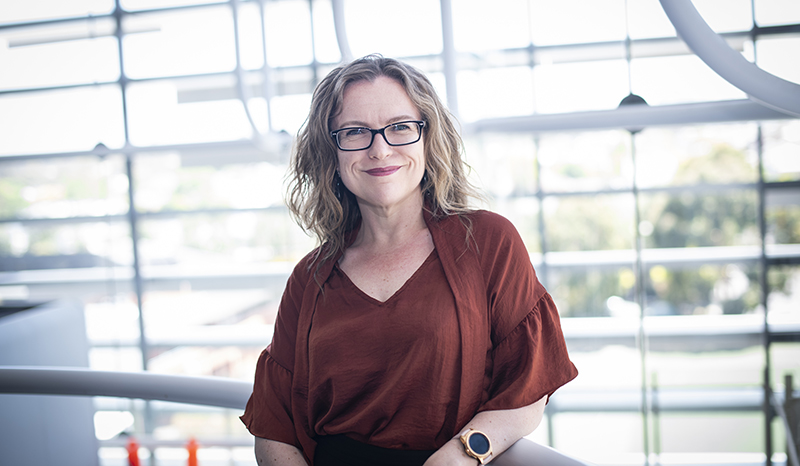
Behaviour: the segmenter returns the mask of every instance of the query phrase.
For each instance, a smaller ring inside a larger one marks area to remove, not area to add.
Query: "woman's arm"
[[[263,466],[285,465],[290,466],[307,466],[305,459],[299,449],[292,445],[259,437],[255,437],[255,454],[258,465]]]
[[[471,428],[485,433],[492,443],[493,458],[497,456],[523,437],[533,432],[542,420],[547,398],[546,396],[532,404],[518,409],[485,411],[477,414],[461,431]],[[474,466],[478,460],[467,455],[459,438],[455,437],[444,445],[426,461],[425,466],[466,465]]]

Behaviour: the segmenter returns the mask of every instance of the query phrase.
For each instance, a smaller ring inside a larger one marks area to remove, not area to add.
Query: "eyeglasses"
[[[354,151],[363,150],[371,147],[376,134],[381,134],[389,146],[401,146],[415,143],[420,140],[423,128],[425,125],[425,121],[401,121],[386,126],[380,129],[374,129],[363,127],[348,127],[333,131],[329,134],[336,142],[338,148],[343,151]]]

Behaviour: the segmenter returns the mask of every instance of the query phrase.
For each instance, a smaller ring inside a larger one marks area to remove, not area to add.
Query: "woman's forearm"
[[[259,466],[272,466],[276,465],[299,466],[308,466],[302,454],[299,449],[292,445],[272,440],[256,437],[255,440],[255,455]]]
[[[523,437],[533,432],[542,420],[547,398],[546,396],[532,404],[518,409],[485,411],[479,413],[461,430],[463,431],[469,428],[483,432],[491,440],[493,456],[497,456]],[[477,465],[477,460],[467,455],[459,438],[455,437],[440,449],[425,463],[426,466],[453,465]]]

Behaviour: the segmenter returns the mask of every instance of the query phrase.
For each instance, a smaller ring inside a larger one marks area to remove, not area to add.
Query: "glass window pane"
[[[128,207],[127,189],[128,184],[123,157],[109,156],[104,158],[81,157],[10,162],[0,162],[0,218],[58,218],[78,216],[101,216],[127,213]]]
[[[633,93],[641,96],[651,105],[662,105],[697,102],[742,99],[746,98],[745,94],[716,74],[695,55],[684,55],[633,59],[631,65],[631,79]],[[680,79],[675,78],[680,75]]]
[[[537,187],[536,144],[533,136],[526,134],[491,134],[483,133],[465,139],[466,151],[466,160],[472,169],[470,175],[475,177],[474,182],[496,200],[536,195]]]
[[[231,8],[224,6],[156,13],[142,14],[124,17],[123,27],[125,31],[143,30],[148,31],[134,34],[127,34],[123,39],[123,54],[126,74],[132,78],[144,78],[230,71],[235,68],[235,51]]]
[[[185,215],[166,219],[160,218],[149,219],[145,217],[141,223],[141,260],[143,265],[175,264],[182,273],[196,273],[201,270],[222,273],[221,266],[241,266],[247,264],[260,264],[276,260],[299,260],[313,248],[313,240],[304,234],[289,218],[284,211],[263,211],[207,215],[203,214]]]
[[[662,460],[667,463],[670,458],[687,460],[691,458],[701,459],[715,457],[719,458],[725,453],[760,453],[763,458],[764,444],[764,422],[762,413],[709,413],[662,413],[657,418]],[[724,455],[729,458],[728,464],[734,463],[734,456]]]
[[[605,195],[599,194],[588,196],[550,196],[544,199],[544,212],[546,239],[548,251],[585,251],[608,250],[627,250],[633,246],[633,195]]]
[[[700,184],[755,183],[758,179],[758,158],[755,143],[757,136],[757,126],[751,122],[723,125],[711,125],[675,128],[647,128],[636,136],[637,160],[637,181],[640,187],[673,186]]]
[[[800,158],[798,154],[800,150],[800,121],[796,120],[790,121],[766,122],[762,124],[763,152],[764,175],[765,181],[791,181],[800,179]]]
[[[141,352],[138,347],[128,347],[118,346],[116,347],[91,347],[89,350],[89,364],[91,369],[96,370],[121,371],[142,371],[142,363]],[[135,325],[134,329],[138,339],[138,322],[126,322]],[[131,402],[128,399],[123,401]]]
[[[754,313],[760,306],[759,280],[757,267],[752,263],[704,264],[690,264],[673,266],[655,265],[646,270],[647,303],[645,312],[649,315],[701,315],[746,314]]]
[[[532,0],[530,10],[531,28],[534,45],[546,45],[599,42],[604,41],[625,40],[625,2],[621,0],[599,0],[588,2],[577,0],[571,0],[554,2],[547,0]]]
[[[800,57],[800,37],[770,37],[766,38],[762,37],[756,43],[757,63],[759,67],[772,74],[786,80],[796,83],[800,83],[800,60],[793,59],[793,57]]]
[[[800,353],[800,343],[794,342],[783,342],[779,343],[773,343],[770,347],[771,359],[773,367],[772,378],[773,387],[784,385],[786,375],[792,375],[794,388],[797,390],[798,383],[800,383],[800,368],[797,363]],[[799,307],[795,304],[793,316],[787,319],[790,322],[797,323],[800,312],[798,312]]]
[[[106,299],[87,299],[85,304],[86,334],[92,346],[89,354],[90,368],[97,370],[125,371],[141,370],[141,354],[138,347],[140,335],[139,328],[139,313],[134,293],[119,293],[118,295],[106,297]]]
[[[114,25],[110,19],[101,18],[93,21],[79,21],[26,29],[18,28],[3,31],[0,35],[0,43],[6,42],[8,47],[0,47],[0,59],[3,63],[4,71],[0,76],[0,89],[18,89],[113,81],[119,78],[119,67],[117,42],[113,35]]]
[[[608,109],[614,109],[628,93],[628,76],[627,65],[624,60],[608,60],[604,61],[545,64],[534,67],[535,106],[538,113],[558,113]]]
[[[792,0],[754,0],[756,21],[759,26],[783,25],[800,22],[800,3]]]
[[[261,350],[269,344],[285,277],[281,281],[275,280],[276,285],[260,288],[225,289],[193,289],[184,285],[181,289],[149,290],[144,310],[147,325],[146,330],[153,351],[149,359],[149,370],[160,373],[229,377],[246,380],[251,378],[254,368],[247,363],[255,364]]]
[[[767,232],[766,240],[767,244],[800,244],[800,190],[784,188],[785,189],[771,189],[766,193],[765,204],[765,212]]]
[[[694,0],[693,3],[698,11],[709,26],[717,33],[736,31],[749,31],[753,25],[752,15],[751,0]]]
[[[77,269],[118,265],[130,265],[132,261],[131,246],[128,226],[121,222],[104,222],[99,221],[68,224],[36,224],[4,223],[0,224],[0,253],[3,257],[0,261],[4,264],[2,268],[7,270]],[[77,278],[70,273],[64,272],[60,275],[50,275],[49,280],[58,282],[69,278],[73,280]],[[50,295],[50,300],[59,297]],[[60,288],[58,292],[65,293]]]
[[[341,55],[338,44],[335,31],[332,6],[330,0],[314,0],[313,7],[313,18],[314,40],[315,52],[317,61],[325,63],[338,63],[341,59]]]
[[[10,23],[82,16],[87,15],[100,15],[110,13],[114,7],[114,0],[72,0],[67,2],[42,0],[28,0],[30,1],[18,2],[12,1],[0,2],[0,23]]]
[[[274,97],[271,101],[272,128],[276,131],[285,131],[291,135],[295,135],[307,119],[311,103],[311,93],[303,94],[280,96]]]
[[[769,288],[768,305],[771,321],[782,322],[797,322],[800,318],[800,266],[790,266],[770,266],[768,276],[768,284]]]
[[[460,51],[470,52],[487,50],[526,47],[531,43],[530,29],[528,1],[520,0],[504,0],[489,2],[478,0],[452,2],[453,16],[453,29],[455,48]]]
[[[458,72],[459,112],[461,121],[465,122],[488,118],[507,116],[530,115],[534,110],[534,99],[533,76],[530,67],[515,67],[513,68],[492,68],[473,71],[462,71]],[[495,84],[500,82],[504,83],[501,87]]]
[[[100,143],[112,148],[123,146],[124,137],[121,94],[117,85],[108,85],[72,89],[13,94],[0,96],[0,128],[3,128],[3,142],[0,146],[0,155],[9,155],[86,150],[90,150]]]
[[[547,134],[541,136],[539,142],[539,162],[541,166],[542,189],[548,192],[576,192],[607,189],[632,189],[632,159],[630,153],[630,135],[623,131],[602,131],[604,132]]]
[[[128,117],[131,143],[142,146],[245,139],[251,136],[252,130],[248,122],[242,103],[234,95],[224,96],[218,100],[180,101],[181,83],[173,81],[156,81],[133,84],[128,89]],[[266,122],[256,121],[264,127]],[[262,114],[254,112],[254,116]]]
[[[242,67],[249,70],[261,68],[264,64],[264,39],[262,35],[262,27],[260,10],[257,4],[249,3],[238,3],[238,12],[239,42],[241,62]]]
[[[634,302],[634,295],[635,274],[630,267],[616,268],[612,267],[600,268],[586,266],[561,268],[553,266],[547,269],[547,285],[548,290],[557,304],[561,316],[570,318],[577,317],[605,317],[638,318],[638,307]]]
[[[560,413],[550,421],[553,426],[554,448],[567,455],[601,464],[643,464],[643,437],[641,416],[636,413]],[[605,426],[601,429],[597,429],[599,425]]]
[[[357,57],[373,53],[379,53],[389,57],[400,57],[418,55],[439,54],[442,50],[441,12],[439,3],[425,0],[406,0],[400,9],[394,2],[375,2],[371,0],[351,0],[345,3],[345,19],[352,53]]]
[[[263,162],[264,155],[254,149],[238,151],[152,154],[137,156],[135,161],[136,197],[137,210],[145,212],[174,211],[217,208],[249,209],[283,205],[282,190],[286,167]],[[238,163],[237,158],[251,161],[251,163]]]
[[[666,14],[658,1],[633,1],[627,2],[629,21],[629,34],[632,40],[660,37],[672,37],[676,36],[675,30]]]
[[[311,64],[313,56],[311,26],[311,19],[308,2],[289,1],[284,0],[280,1],[270,2],[265,3],[264,17],[266,32],[267,62],[271,67],[279,67]],[[288,48],[286,44],[293,44]]]
[[[693,192],[688,190],[675,194],[645,194],[641,196],[642,224],[639,231],[645,236],[645,243],[647,248],[681,248],[727,246],[755,246],[759,244],[759,238],[757,216],[757,191],[753,190],[732,190],[713,193]]]

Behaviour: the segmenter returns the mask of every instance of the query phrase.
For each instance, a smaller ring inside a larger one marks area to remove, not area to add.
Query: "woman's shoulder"
[[[474,248],[469,247],[485,259],[490,250],[496,253],[520,252],[526,250],[521,237],[517,230],[510,220],[500,214],[485,210],[474,210],[468,212],[446,216],[439,221],[440,229],[447,234],[442,237],[443,244],[453,244],[459,251],[464,246],[463,239],[467,240],[467,244],[473,244]]]
[[[473,236],[477,239],[490,239],[495,240],[499,237],[519,237],[517,229],[510,220],[498,213],[486,210],[475,210],[463,215],[471,228]]]
[[[295,263],[294,267],[291,274],[292,278],[304,282],[309,280],[313,275],[315,270],[318,269],[318,265],[322,261],[323,247],[316,247]]]

